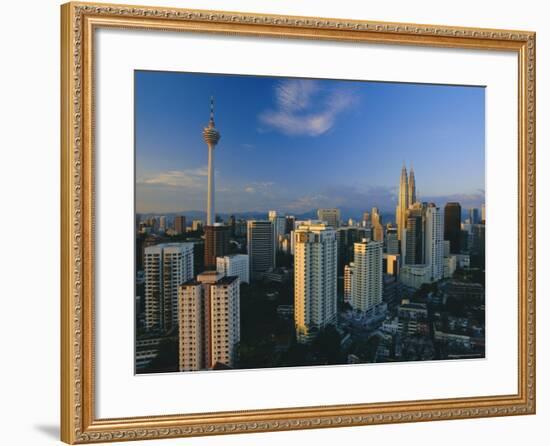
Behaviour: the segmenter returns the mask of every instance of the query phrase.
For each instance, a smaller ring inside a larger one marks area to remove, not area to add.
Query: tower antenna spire
[[[214,123],[214,96],[211,96],[210,99],[210,122]]]

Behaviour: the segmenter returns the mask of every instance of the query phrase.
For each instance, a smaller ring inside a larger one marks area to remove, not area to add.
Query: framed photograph
[[[62,316],[62,440],[70,444],[530,414],[535,414],[535,34],[531,32],[99,4],[76,2],[61,6]]]

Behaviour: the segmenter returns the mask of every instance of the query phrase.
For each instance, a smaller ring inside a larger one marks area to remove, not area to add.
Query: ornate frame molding
[[[535,413],[535,33],[531,32],[286,16],[81,3],[68,3],[61,7],[61,186],[61,287],[61,371],[61,438],[69,444],[285,430],[530,414]],[[322,39],[510,51],[517,52],[519,63],[519,125],[518,158],[519,207],[518,212],[519,291],[518,295],[519,315],[519,394],[468,398],[262,410],[112,419],[94,418],[93,292],[94,231],[93,156],[93,32],[98,27],[107,27],[217,33],[309,39]]]

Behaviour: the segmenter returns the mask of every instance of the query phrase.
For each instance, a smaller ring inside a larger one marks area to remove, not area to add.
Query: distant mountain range
[[[152,216],[158,216],[162,215],[168,217],[169,219],[179,215],[185,216],[188,222],[195,220],[206,220],[206,211],[192,210],[190,211],[160,213],[141,213],[142,218],[146,218]],[[237,219],[251,219],[264,220],[268,218],[268,211],[251,211],[247,212],[223,213],[215,213],[226,222],[232,214]],[[341,215],[341,219],[345,222],[351,218],[357,221],[361,220],[364,211],[344,208],[340,208]],[[313,209],[303,213],[287,213],[281,212],[282,215],[292,215],[298,220],[317,219],[317,209]],[[395,221],[395,214],[391,212],[380,212],[384,223]]]

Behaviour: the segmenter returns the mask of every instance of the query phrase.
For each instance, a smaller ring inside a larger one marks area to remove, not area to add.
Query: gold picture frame
[[[302,17],[71,2],[61,6],[61,333],[61,439],[69,444],[165,438],[347,426],[531,414],[535,413],[535,32]],[[94,415],[94,194],[94,128],[93,115],[94,31],[102,27],[232,34],[254,36],[282,36],[286,38],[330,40],[474,49],[516,52],[519,61],[518,140],[519,235],[518,346],[518,394],[510,395],[311,407],[106,419],[97,419]]]

